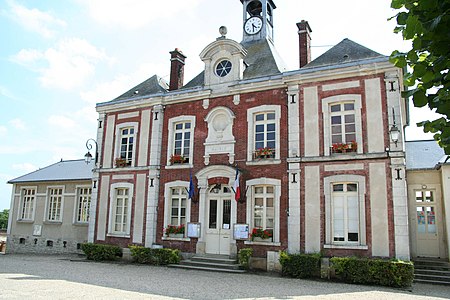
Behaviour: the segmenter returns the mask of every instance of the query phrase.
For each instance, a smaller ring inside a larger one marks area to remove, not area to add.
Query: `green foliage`
[[[279,261],[282,267],[282,275],[297,278],[305,278],[320,277],[320,273],[321,255],[316,253],[317,254],[289,254],[285,252],[281,252]]]
[[[0,211],[0,229],[7,229],[9,213],[9,211],[8,209],[4,209],[1,213]]]
[[[403,68],[407,66],[411,69],[405,76],[404,84],[412,89],[403,93],[403,97],[412,97],[414,105],[418,107],[427,106],[444,117],[432,121],[428,120],[416,124],[424,127],[424,132],[434,133],[434,138],[444,150],[446,154],[450,156],[450,76],[449,72],[450,62],[450,36],[449,32],[450,24],[450,0],[392,0],[391,7],[400,10],[395,16],[398,26],[394,29],[395,33],[402,33],[403,39],[412,41],[412,49],[405,54],[395,50],[391,55],[390,60],[398,67]]]
[[[331,259],[332,265],[335,270],[337,278],[345,282],[351,283],[381,285],[395,287],[410,287],[414,277],[414,267],[412,263],[395,260],[372,259],[349,257],[333,257]]]
[[[146,248],[142,246],[129,246],[132,256],[134,261],[143,264],[160,265],[175,264],[179,264],[181,255],[180,250],[176,249],[172,249],[166,248],[158,249]]]
[[[114,245],[99,244],[89,243],[85,243],[81,245],[82,252],[86,253],[87,259],[97,261],[112,261],[117,259],[122,256],[122,248],[118,246]]]
[[[249,269],[250,263],[250,259],[253,254],[253,249],[251,248],[243,248],[239,250],[238,257],[239,263],[243,268],[248,269]]]

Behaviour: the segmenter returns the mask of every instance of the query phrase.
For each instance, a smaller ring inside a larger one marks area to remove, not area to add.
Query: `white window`
[[[322,108],[324,127],[324,155],[330,155],[331,153],[352,152],[363,153],[362,141],[361,114],[361,95],[348,94],[346,95],[338,95],[322,99]]]
[[[189,167],[193,162],[193,148],[194,144],[193,142],[195,123],[195,117],[191,116],[178,116],[180,117],[173,118],[169,120],[169,135],[167,159],[167,165],[178,166],[178,167],[183,165]]]
[[[177,226],[186,225],[187,198],[188,198],[187,192],[185,187],[174,187],[171,188],[170,209],[169,208],[170,214],[170,225]]]
[[[138,122],[129,122],[127,123],[121,123],[116,126],[116,138],[114,163],[116,167],[133,166],[135,165],[136,147],[136,139],[138,131]]]
[[[274,227],[274,187],[270,185],[265,185],[261,186],[253,186],[254,191],[253,222],[253,228],[259,228],[272,231]]]
[[[89,212],[91,200],[91,197],[92,189],[87,187],[85,188],[78,188],[77,197],[76,222],[81,223],[88,223],[89,219]]]
[[[355,119],[354,102],[348,102],[346,103],[335,103],[330,105],[330,112],[331,136],[332,144],[340,143],[347,144],[356,141],[356,132]]]
[[[131,165],[133,157],[134,143],[134,128],[132,127],[125,127],[127,128],[122,128],[120,131],[120,149],[119,158],[123,159],[125,160],[127,165]]]
[[[189,181],[173,181],[165,184],[165,189],[164,196],[165,200],[164,205],[164,229],[166,230],[170,224],[170,226],[179,226],[184,224],[185,228],[190,221],[190,201],[188,198]]]
[[[114,205],[113,216],[113,233],[126,233],[130,218],[128,214],[128,208],[130,204],[129,197],[129,190],[126,188],[116,188],[115,191]]]
[[[281,181],[277,179],[265,178],[259,178],[246,181],[246,186],[248,186],[247,197],[247,223],[250,224],[252,234],[253,229],[259,229],[266,230],[272,234],[272,238],[268,240],[268,242],[279,243],[280,239],[280,226],[279,222],[280,218],[280,207],[281,185]]]
[[[63,193],[63,189],[61,188],[49,188],[48,190],[47,201],[47,221],[51,221],[58,222],[62,221],[62,215]]]
[[[279,160],[280,158],[280,125],[281,111],[280,106],[274,105],[264,105],[252,108],[247,111],[248,133],[248,150],[247,161],[261,162],[264,163],[265,159],[269,158]]]
[[[332,197],[333,225],[333,242],[355,243],[359,243],[359,213],[358,188],[356,183],[335,183],[332,185],[333,189]]]
[[[21,204],[19,214],[19,220],[28,221],[32,221],[34,218],[34,207],[36,198],[35,193],[36,195],[36,189],[34,188],[25,188],[21,190]]]
[[[110,190],[111,200],[110,204],[109,225],[109,230],[108,235],[111,236],[123,237],[130,238],[131,226],[132,202],[134,188],[133,184],[127,183],[115,183],[111,185]]]
[[[325,210],[326,219],[325,226],[325,248],[367,249],[366,241],[365,204],[365,180],[364,176],[354,175],[336,175],[324,178]]]

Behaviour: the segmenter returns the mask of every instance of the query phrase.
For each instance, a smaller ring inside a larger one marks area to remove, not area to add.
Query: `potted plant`
[[[125,158],[116,158],[115,161],[115,166],[118,167],[125,167],[127,164],[127,162]]]
[[[174,154],[170,157],[169,161],[171,165],[176,164],[181,164],[185,162],[186,160],[187,159],[183,156],[178,154]]]
[[[164,229],[165,233],[166,236],[171,237],[178,238],[182,238],[184,237],[185,229],[185,225],[183,224],[179,225],[169,225]]]
[[[265,148],[260,148],[255,151],[255,158],[273,158],[274,156],[274,149],[267,147],[263,147]]]
[[[263,229],[260,227],[256,227],[258,228],[253,228],[251,235],[251,240],[254,241],[259,242],[257,241],[263,242],[267,242],[272,241],[273,234],[273,230],[267,229]]]

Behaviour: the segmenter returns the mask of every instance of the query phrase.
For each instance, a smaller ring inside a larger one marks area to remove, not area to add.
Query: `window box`
[[[115,161],[115,166],[119,168],[122,167],[126,167],[128,164],[126,160],[127,159],[121,158],[116,158]]]
[[[275,158],[275,149],[266,147],[264,148],[260,148],[255,151],[254,151],[253,155],[254,159],[260,159]]]
[[[333,153],[346,153],[357,152],[357,143],[354,141],[353,141],[349,143],[336,143],[332,144],[331,151]]]
[[[185,229],[185,225],[183,224],[179,225],[169,225],[164,229],[166,236],[173,238],[182,238],[184,237]]]
[[[253,242],[272,242],[273,232],[274,231],[270,229],[254,228],[253,229],[250,237]]]
[[[173,156],[172,154],[169,161],[171,165],[180,164],[188,163],[189,162],[189,158],[181,155],[174,154]]]

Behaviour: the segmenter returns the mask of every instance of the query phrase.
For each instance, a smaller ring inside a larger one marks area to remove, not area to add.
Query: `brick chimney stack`
[[[179,89],[183,86],[184,76],[184,68],[186,56],[177,48],[175,50],[170,52],[171,56],[171,65],[170,80],[169,89],[170,91]]]
[[[299,38],[299,64],[300,68],[301,68],[311,61],[311,38],[310,34],[312,31],[307,21],[303,20],[301,22],[297,23]]]

